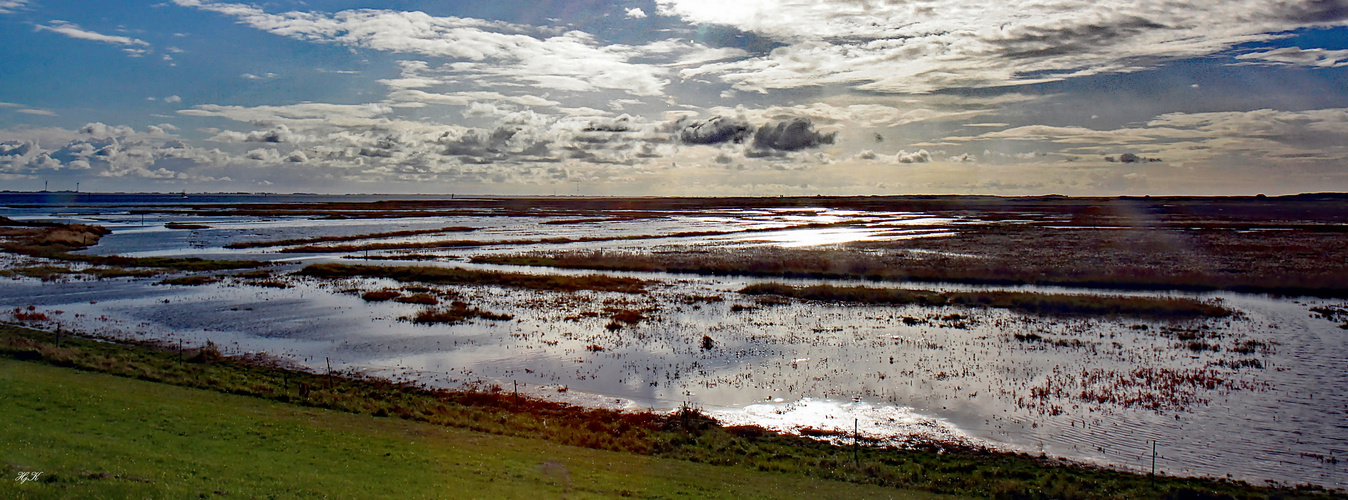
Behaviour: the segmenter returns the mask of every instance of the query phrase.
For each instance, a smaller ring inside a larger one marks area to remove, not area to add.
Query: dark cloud
[[[6,143],[0,143],[0,156],[24,156],[33,150],[34,146],[28,142],[8,142]]]
[[[482,159],[493,158],[499,160],[505,157],[504,153],[510,152],[510,141],[523,130],[518,126],[504,125],[490,131],[475,129],[469,130],[455,139],[442,138],[441,143],[445,144],[444,155],[477,157]],[[531,148],[537,144],[531,144],[526,150]]]
[[[1108,46],[1141,33],[1166,28],[1166,26],[1141,17],[1134,16],[1121,21],[1105,24],[1088,24],[1072,27],[1038,28],[1028,28],[1024,34],[1001,42],[1007,47],[1007,56],[1013,58],[1036,58],[1087,53],[1097,47]]]
[[[809,148],[816,148],[823,144],[833,144],[837,132],[827,133],[821,133],[814,130],[812,122],[806,118],[797,118],[789,121],[765,124],[754,134],[753,147],[762,150],[797,151]]]
[[[1300,23],[1330,23],[1348,19],[1348,0],[1307,0],[1309,1],[1298,2],[1288,8],[1286,18],[1292,21]]]
[[[1142,157],[1133,153],[1123,153],[1116,158],[1113,156],[1108,156],[1104,158],[1107,162],[1132,163],[1155,162],[1162,162],[1163,160],[1159,158],[1152,158]]]
[[[719,116],[715,116],[706,120],[687,123],[680,122],[679,138],[683,143],[709,145],[731,142],[736,143],[742,143],[752,133],[752,126],[747,122],[739,119]]]

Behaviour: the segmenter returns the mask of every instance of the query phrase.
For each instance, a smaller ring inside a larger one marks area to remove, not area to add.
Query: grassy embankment
[[[496,435],[453,427],[314,408],[0,358],[0,442],[6,443],[0,455],[7,475],[0,483],[0,498],[182,498],[219,495],[244,498],[389,497],[407,498],[668,497],[780,498],[798,495],[839,498],[935,498],[931,494],[688,462],[563,445],[549,441]],[[20,472],[42,472],[35,483],[12,481]]]
[[[60,261],[81,263],[103,268],[85,273],[106,277],[125,275],[144,276],[125,268],[143,268],[167,271],[209,271],[263,267],[269,263],[254,261],[209,260],[198,258],[143,257],[105,256],[83,255],[71,253],[97,244],[102,237],[112,233],[102,226],[48,222],[22,222],[0,217],[0,251],[34,257]],[[46,271],[60,273],[55,268]]]
[[[954,306],[999,308],[1024,313],[1051,316],[1119,316],[1166,320],[1223,317],[1230,316],[1234,312],[1223,307],[1191,299],[1169,298],[1079,295],[992,291],[946,292],[919,290],[822,285],[798,287],[774,283],[762,283],[746,287],[738,292],[750,295],[774,295],[806,300],[888,305],[918,305],[932,307]]]
[[[4,460],[15,471],[46,471],[52,483],[3,486],[39,496],[113,495],[181,497],[183,493],[223,491],[257,495],[281,492],[298,496],[322,494],[441,496],[447,488],[481,487],[482,495],[532,495],[562,491],[569,479],[573,493],[648,496],[699,494],[792,496],[814,490],[823,495],[907,495],[909,489],[976,497],[1029,498],[1324,498],[1332,496],[1318,488],[1274,489],[1237,482],[1159,477],[1153,486],[1144,475],[1070,465],[1043,458],[928,443],[905,449],[862,446],[855,463],[850,449],[752,427],[723,427],[691,410],[664,415],[581,408],[514,396],[493,386],[477,392],[434,390],[345,374],[318,374],[285,370],[264,363],[222,357],[210,347],[181,352],[152,345],[106,342],[0,325],[0,393],[10,404],[0,405],[6,444]],[[107,373],[159,384],[35,367],[36,363]],[[850,489],[836,481],[899,489]],[[231,394],[210,394],[164,384]]]

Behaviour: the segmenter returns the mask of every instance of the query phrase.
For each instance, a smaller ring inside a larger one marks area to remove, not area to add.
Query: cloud
[[[93,122],[74,130],[56,128],[0,130],[0,175],[19,176],[80,175],[115,178],[131,178],[175,181],[208,180],[192,171],[195,167],[207,163],[227,161],[227,156],[217,151],[193,148],[184,144],[174,136],[164,133],[162,128],[141,133],[128,126]]]
[[[0,0],[0,14],[10,14],[26,8],[30,0]]]
[[[1152,158],[1142,157],[1132,153],[1123,153],[1116,158],[1113,156],[1108,156],[1104,158],[1106,162],[1132,163],[1136,163],[1159,162],[1164,161],[1159,158]]]
[[[260,76],[249,73],[244,73],[239,76],[242,78],[252,80],[260,80],[276,78],[277,74],[268,72]]]
[[[669,71],[661,66],[631,62],[632,58],[648,55],[639,48],[620,44],[601,45],[592,35],[577,31],[550,33],[545,29],[470,18],[432,16],[424,13],[366,9],[342,11],[330,15],[310,12],[291,12],[272,14],[250,5],[193,0],[173,0],[176,4],[215,12],[230,16],[249,26],[278,35],[318,43],[329,43],[388,52],[416,54],[460,60],[451,66],[456,73],[472,74],[480,78],[497,78],[548,88],[576,91],[607,89],[621,90],[635,95],[660,95],[669,81],[662,77]]]
[[[635,7],[624,11],[627,18],[639,19],[646,18],[647,14],[640,8]]]
[[[812,122],[805,118],[798,118],[788,121],[765,124],[754,133],[753,146],[758,149],[765,150],[792,151],[818,147],[823,144],[833,144],[837,132],[823,133],[814,130]]]
[[[40,31],[49,31],[73,38],[127,46],[149,46],[149,43],[135,38],[106,35],[82,29],[77,25],[59,20],[53,20],[47,25],[37,25],[36,29]],[[140,49],[128,49],[141,53],[145,52]]]
[[[1255,52],[1238,55],[1235,59],[1248,63],[1272,65],[1288,65],[1307,66],[1317,68],[1334,68],[1348,66],[1348,50],[1327,50],[1318,48],[1306,49],[1294,47],[1288,47],[1259,52]]]
[[[499,101],[524,106],[557,106],[560,102],[533,95],[528,94],[513,96],[504,95],[498,92],[482,91],[467,91],[444,94],[427,92],[419,90],[408,89],[391,92],[388,99],[395,101],[415,102],[435,104],[465,106],[482,101]]]
[[[1075,0],[1016,0],[973,7],[960,0],[933,0],[925,2],[876,2],[789,0],[745,0],[731,5],[719,0],[657,0],[658,12],[696,24],[719,24],[750,32],[783,45],[748,59],[710,64],[680,71],[682,79],[714,74],[740,90],[753,91],[842,84],[873,92],[925,93],[947,88],[1004,86],[1056,80],[1096,74],[1138,71],[1165,60],[1209,56],[1242,44],[1273,39],[1298,28],[1345,25],[1348,7],[1336,0],[1242,0],[1232,3],[1178,3],[1161,0],[1145,0],[1120,4]]]
[[[41,109],[36,109],[27,108],[16,110],[16,112],[21,113],[32,115],[45,116],[57,116],[57,114],[49,110]]]
[[[949,157],[947,160],[953,163],[973,163],[977,161],[976,157],[968,153],[958,155]]]
[[[740,119],[721,116],[714,116],[705,120],[681,120],[677,123],[679,140],[686,144],[712,145],[726,143],[741,143],[750,136],[753,129],[749,123]]]
[[[175,95],[171,95],[164,98],[163,101],[166,103],[180,103],[182,100],[180,96]]]
[[[896,156],[896,161],[903,164],[922,163],[926,163],[931,162],[932,158],[930,153],[924,149],[920,149],[920,150],[910,153],[901,149]]]

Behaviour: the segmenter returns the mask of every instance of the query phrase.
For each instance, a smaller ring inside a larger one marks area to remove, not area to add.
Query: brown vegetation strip
[[[324,278],[368,277],[393,279],[398,281],[453,285],[486,285],[554,291],[569,291],[588,290],[630,293],[644,293],[648,281],[631,278],[591,275],[579,276],[543,275],[471,270],[458,268],[423,266],[378,266],[339,264],[312,264],[299,271],[300,275]]]
[[[307,245],[315,243],[351,241],[366,239],[399,237],[452,232],[467,232],[476,230],[476,228],[461,226],[452,226],[433,229],[407,230],[344,236],[332,236],[266,241],[237,242],[224,245],[225,248],[236,249],[259,248],[282,246]]]
[[[1098,296],[989,291],[963,292],[940,292],[921,290],[856,287],[841,287],[826,285],[799,287],[773,283],[766,283],[747,286],[738,292],[750,295],[775,295],[808,300],[890,305],[955,306],[1001,308],[1024,313],[1055,316],[1124,316],[1154,319],[1186,319],[1229,316],[1233,312],[1225,308],[1190,299],[1110,296]]]

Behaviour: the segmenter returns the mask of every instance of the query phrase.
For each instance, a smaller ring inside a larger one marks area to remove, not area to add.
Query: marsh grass
[[[969,497],[1022,498],[1330,498],[1334,495],[1317,487],[1273,488],[1223,480],[1158,477],[1153,484],[1143,475],[1067,463],[1052,459],[937,443],[914,442],[907,448],[882,447],[869,440],[855,452],[828,443],[747,426],[724,427],[689,406],[671,414],[590,409],[513,395],[493,385],[473,392],[432,389],[347,373],[320,374],[284,369],[262,357],[228,357],[209,344],[185,353],[154,344],[99,341],[66,334],[58,348],[51,333],[0,324],[0,357],[29,361],[358,414],[394,417],[508,436],[518,436],[592,448],[686,460],[747,471],[764,471],[798,476],[904,488]]]
[[[545,275],[472,270],[459,268],[424,266],[373,266],[330,263],[309,265],[297,272],[298,275],[331,279],[359,277],[386,278],[404,282],[418,282],[427,284],[497,286],[549,291],[573,292],[583,290],[606,291],[628,293],[644,293],[648,281],[631,278],[596,275],[575,276]]]
[[[432,229],[393,231],[344,236],[330,236],[307,238],[275,240],[266,241],[236,242],[224,245],[225,248],[234,249],[264,248],[269,247],[307,245],[318,243],[352,241],[366,239],[401,237],[452,232],[467,232],[476,230],[476,227],[452,226]]]
[[[399,318],[417,324],[446,324],[451,325],[465,323],[473,319],[483,319],[493,321],[508,321],[513,319],[512,315],[494,313],[473,307],[462,301],[453,301],[448,308],[427,308],[420,311],[414,316],[409,318]]]
[[[1229,309],[1190,299],[1056,294],[994,291],[942,292],[919,290],[821,285],[805,287],[797,287],[774,283],[762,283],[745,287],[738,292],[748,295],[772,295],[807,300],[885,305],[916,305],[928,307],[960,306],[1008,309],[1016,312],[1048,316],[1119,316],[1165,320],[1225,317],[1234,313]]]
[[[159,284],[166,285],[189,286],[200,286],[215,283],[222,281],[218,277],[202,275],[184,276],[165,279],[159,282]]]

